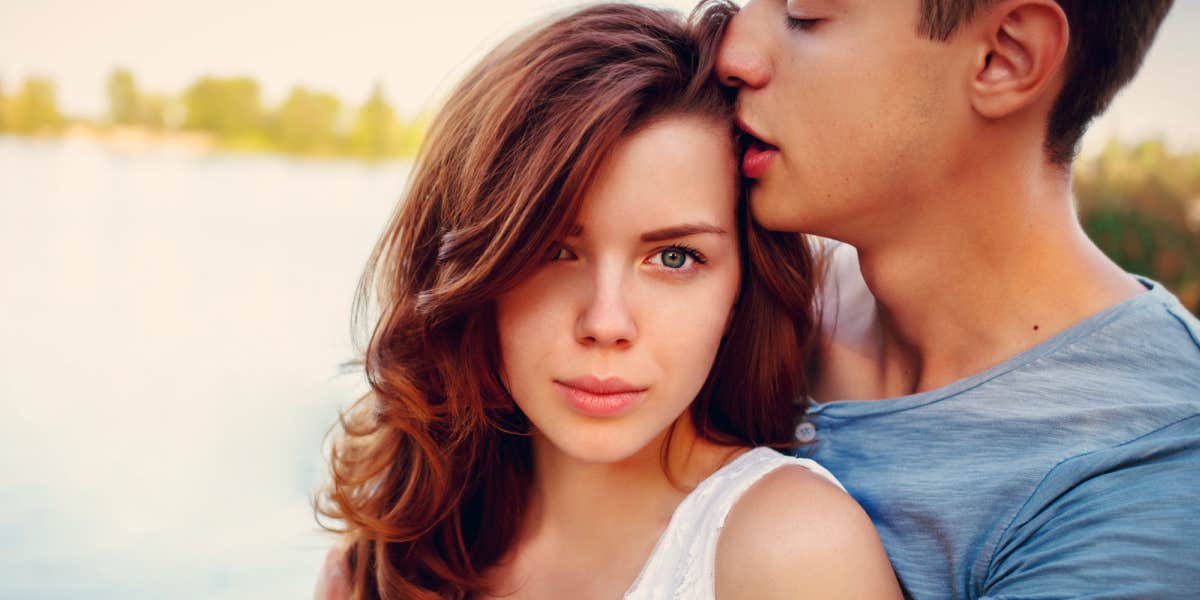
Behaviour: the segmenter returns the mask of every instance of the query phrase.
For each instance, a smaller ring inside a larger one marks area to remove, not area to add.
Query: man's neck
[[[917,215],[894,235],[877,244],[857,243],[862,276],[876,301],[875,331],[871,331],[878,369],[875,387],[878,397],[894,397],[938,388],[993,367],[1089,317],[1145,290],[1102,254],[1080,228],[1071,201],[1068,180],[1048,167],[1045,175],[1033,181],[975,181],[972,189],[984,192],[952,194],[939,206],[952,208]]]

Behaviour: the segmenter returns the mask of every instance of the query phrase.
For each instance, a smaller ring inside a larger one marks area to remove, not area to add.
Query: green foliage
[[[1079,165],[1075,172],[1074,189],[1081,221],[1088,234],[1106,254],[1128,271],[1148,276],[1164,284],[1175,292],[1189,309],[1200,315],[1200,153],[1172,154],[1157,140],[1131,146],[1112,141],[1098,157]]]
[[[143,126],[153,129],[164,129],[167,125],[167,114],[172,102],[168,97],[160,94],[142,94],[139,98],[139,110],[137,123]]]
[[[432,121],[432,115],[428,113],[423,113],[411,122],[405,123],[400,126],[397,152],[399,156],[408,157],[413,157],[417,155],[421,145]]]
[[[427,119],[422,118],[407,124],[400,121],[391,105],[387,101],[380,85],[376,85],[367,101],[355,111],[345,110],[341,101],[334,95],[296,87],[276,110],[264,109],[257,84],[248,78],[224,79],[205,77],[193,84],[183,95],[183,105],[186,111],[183,127],[190,130],[209,133],[224,147],[241,150],[270,151],[298,155],[331,156],[353,156],[370,160],[394,159],[414,156],[423,139]]]
[[[22,87],[8,102],[6,125],[8,130],[21,134],[52,134],[61,131],[65,121],[57,106],[56,87],[49,79],[37,77],[28,77]]]
[[[378,82],[373,88],[371,95],[364,105],[360,108],[349,136],[349,149],[352,154],[370,159],[378,159],[397,155],[400,144],[400,126],[394,110],[387,102],[383,94],[382,87]]]
[[[253,147],[261,145],[266,118],[258,84],[250,78],[222,78],[204,77],[188,88],[183,97],[187,115],[183,125],[185,129],[210,132],[231,146]]]
[[[313,92],[297,86],[282,104],[271,120],[270,137],[273,147],[290,154],[304,154],[333,155],[341,148],[342,141],[337,129],[339,117],[341,113],[341,102],[332,94]]]
[[[140,90],[133,75],[128,70],[119,68],[111,73],[107,81],[106,90],[109,103],[108,119],[112,124],[124,126],[139,126],[157,130],[166,127],[166,114],[170,100],[164,95],[145,93]]]
[[[109,102],[109,117],[113,123],[121,125],[133,125],[141,123],[141,97],[132,73],[125,69],[115,69],[107,81],[107,94]]]
[[[296,86],[277,108],[264,107],[258,82],[246,77],[204,77],[197,80],[178,98],[142,91],[133,75],[128,69],[116,68],[105,81],[108,104],[107,122],[115,125],[161,130],[183,129],[209,135],[219,146],[227,149],[318,156],[350,156],[371,160],[378,160],[414,157],[423,141],[429,120],[426,114],[408,122],[401,120],[388,102],[380,85],[376,84],[366,102],[355,109],[349,109],[335,95]],[[55,103],[54,85],[47,80],[32,78],[17,95],[6,96],[0,86],[0,130],[24,134],[58,133],[65,122]]]

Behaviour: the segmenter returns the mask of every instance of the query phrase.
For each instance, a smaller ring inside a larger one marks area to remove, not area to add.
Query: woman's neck
[[[526,520],[530,527],[564,536],[574,541],[612,539],[629,532],[645,532],[648,524],[658,523],[664,526],[677,505],[687,493],[723,464],[736,449],[716,445],[699,437],[691,423],[690,415],[686,413],[676,421],[673,432],[665,431],[633,456],[617,463],[589,463],[568,455],[557,448],[543,436],[535,436],[533,443],[534,474],[531,492],[531,505]],[[662,449],[669,440],[670,447],[664,464]]]
[[[697,436],[687,412],[676,422],[665,464],[672,477],[665,473],[662,450],[669,437],[666,431],[632,457],[616,463],[586,463],[559,450],[543,436],[534,434],[533,447],[534,476],[522,531],[498,579],[502,582],[515,582],[543,576],[553,571],[588,571],[591,577],[608,577],[625,586],[633,582],[678,505],[694,487],[746,448],[721,446]]]

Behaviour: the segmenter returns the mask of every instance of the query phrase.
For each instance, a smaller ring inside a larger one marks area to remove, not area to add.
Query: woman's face
[[[731,314],[741,280],[736,221],[736,170],[727,126],[698,118],[676,117],[657,122],[622,141],[607,160],[584,199],[575,229],[537,271],[498,301],[498,322],[505,381],[514,399],[546,441],[577,460],[596,463],[621,462],[646,447],[687,409],[706,380]]]

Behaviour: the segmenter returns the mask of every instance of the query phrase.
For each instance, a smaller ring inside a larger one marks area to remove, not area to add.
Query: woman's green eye
[[[682,268],[685,264],[687,259],[687,254],[680,250],[676,249],[667,249],[662,252],[660,256],[664,266],[674,269]]]

